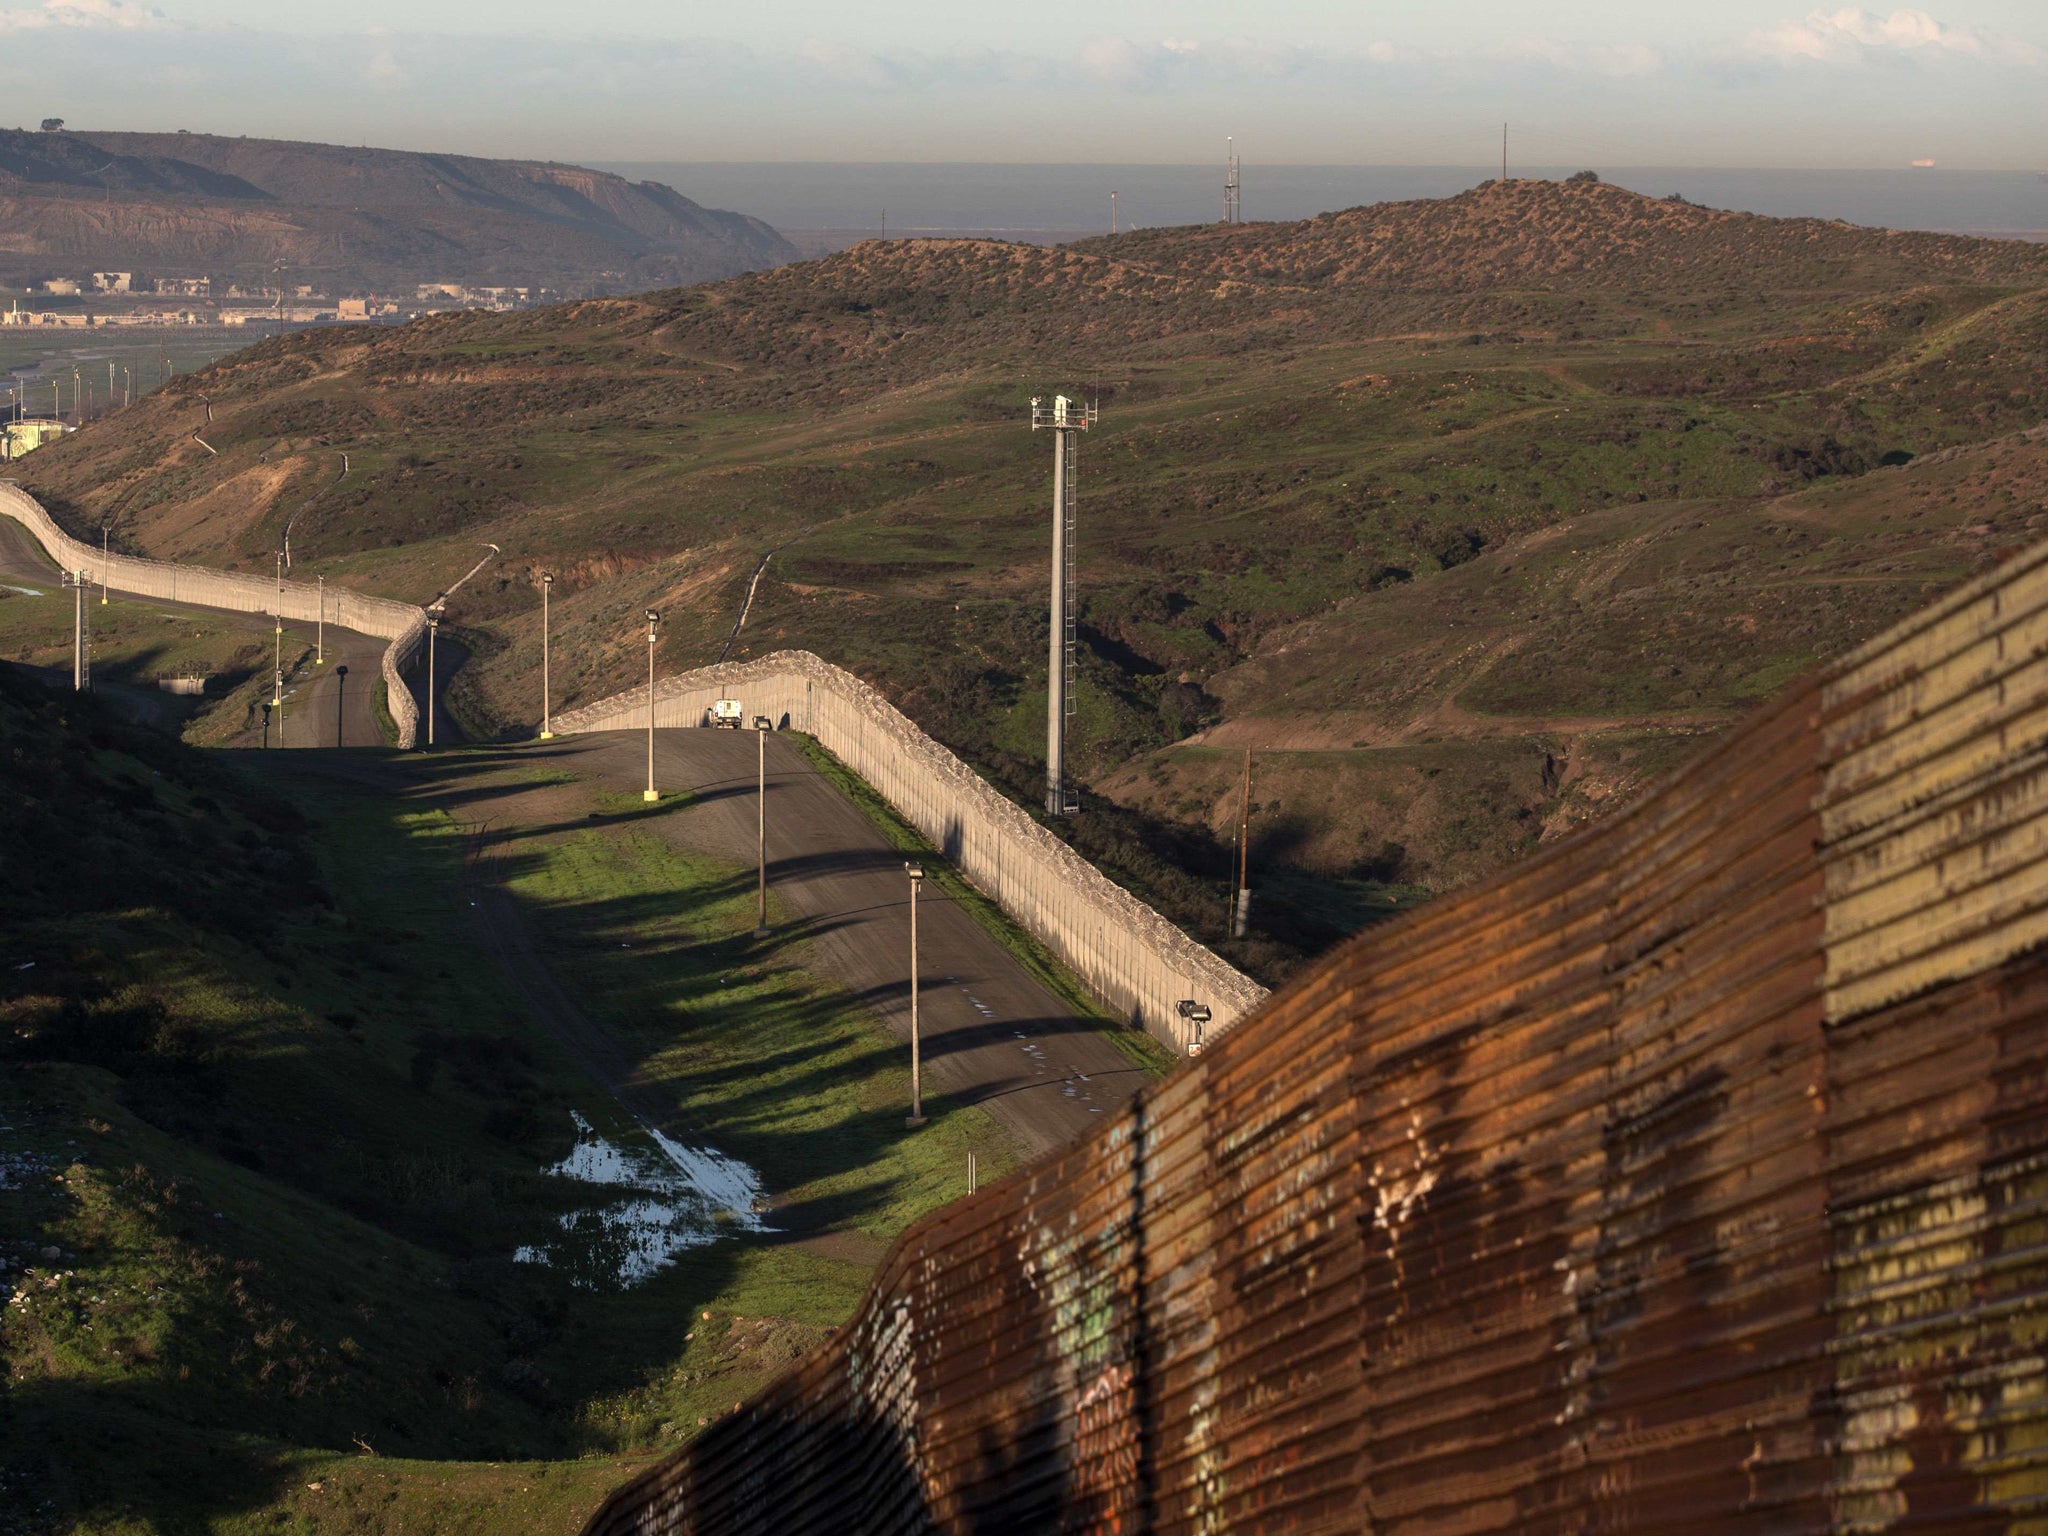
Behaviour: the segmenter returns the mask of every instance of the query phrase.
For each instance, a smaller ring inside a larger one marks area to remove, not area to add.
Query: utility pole
[[[109,549],[109,524],[103,522],[102,529],[103,552],[102,567],[100,574],[101,595],[100,604],[105,607],[108,603],[107,586],[107,573]]]
[[[1116,190],[1111,190],[1110,194],[1111,228],[1111,235],[1118,234],[1118,215],[1117,202],[1118,194]]]
[[[556,577],[550,572],[543,572],[541,580],[543,595],[543,720],[540,740],[552,739],[550,708],[551,691],[550,676],[549,593]]]
[[[912,1101],[911,1112],[906,1119],[906,1127],[915,1129],[927,1123],[921,1107],[921,1048],[918,1007],[919,993],[917,924],[918,896],[924,872],[920,865],[906,862],[904,867],[910,883],[910,982]]]
[[[1502,128],[1501,151],[1502,155],[1501,166],[1501,179],[1504,184],[1508,179],[1508,124],[1504,122]]]
[[[434,746],[436,641],[440,614],[430,609],[427,620],[429,629],[429,667],[427,709],[427,734],[429,747]]]
[[[1032,428],[1050,427],[1054,435],[1053,526],[1048,654],[1047,815],[1063,817],[1079,809],[1078,799],[1065,786],[1064,757],[1067,722],[1075,709],[1077,597],[1076,545],[1077,435],[1097,422],[1098,409],[1061,395],[1048,408],[1038,396],[1032,399]]]
[[[346,664],[339,664],[334,675],[337,683],[336,747],[340,748],[345,744],[344,737],[345,708],[344,703],[345,680],[349,670]]]
[[[754,721],[757,746],[757,923],[754,936],[758,938],[768,938],[766,861],[765,850],[765,741],[773,727],[771,717],[757,716]]]
[[[1250,892],[1248,884],[1248,842],[1249,798],[1251,787],[1251,751],[1248,746],[1245,751],[1238,850],[1237,890],[1232,920],[1232,936],[1243,939],[1247,931],[1250,902]]]
[[[648,693],[647,786],[643,795],[644,802],[656,802],[659,798],[654,779],[655,737],[655,656],[657,640],[657,628],[660,618],[658,612],[650,608],[646,610],[648,650]]]
[[[263,724],[262,747],[267,750],[269,746],[269,728],[273,705],[270,701],[262,701],[261,706]]]
[[[281,640],[282,636],[282,619],[281,615],[282,599],[282,555],[280,551],[277,557],[277,600],[275,604],[274,647],[274,702],[282,703]]]
[[[324,575],[317,575],[316,579],[318,594],[318,621],[316,631],[316,665],[324,665]]]
[[[64,584],[73,588],[75,604],[74,623],[74,691],[82,691],[87,687],[88,670],[85,658],[84,593],[90,582],[89,572],[78,571],[62,573]]]
[[[1224,191],[1224,224],[1233,225],[1241,222],[1240,161],[1234,149],[1234,138],[1226,138],[1226,173]]]

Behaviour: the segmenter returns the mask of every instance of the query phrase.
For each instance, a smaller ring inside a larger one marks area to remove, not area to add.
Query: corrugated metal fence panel
[[[919,1531],[1527,1533],[2048,1529],[2048,962],[2048,549],[2016,560],[1804,684],[1638,804],[1496,880],[1354,941],[1088,1140],[920,1223],[892,1252],[856,1321],[817,1357],[613,1499],[593,1533]]]

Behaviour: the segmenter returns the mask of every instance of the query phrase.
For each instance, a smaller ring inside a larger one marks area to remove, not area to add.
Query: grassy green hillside
[[[421,778],[387,777],[394,759],[355,753],[339,778],[320,754],[203,755],[0,665],[0,741],[10,809],[0,828],[0,1532],[570,1532],[627,1468],[695,1429],[844,1318],[882,1246],[909,1220],[960,1191],[967,1148],[997,1172],[1011,1155],[982,1112],[939,1101],[925,1135],[901,1136],[908,1073],[889,1037],[860,1006],[753,939],[752,881],[652,840],[641,815],[484,751],[440,755]],[[484,818],[519,833],[498,874],[541,938],[530,946],[688,1130],[755,1167],[777,1200],[779,1234],[720,1229],[637,1286],[616,1284],[617,1238],[601,1216],[639,1193],[544,1173],[575,1144],[574,1114],[616,1147],[645,1149],[647,1139],[492,963],[475,930],[471,831]],[[550,1263],[514,1262],[527,1246],[547,1249]]]
[[[524,733],[539,719],[539,570],[554,570],[557,707],[630,684],[642,663],[634,620],[651,603],[670,616],[661,661],[676,668],[718,657],[764,555],[768,566],[735,656],[800,645],[856,668],[1028,806],[1038,802],[1049,451],[1027,428],[1027,399],[1061,389],[1099,397],[1104,417],[1081,454],[1082,689],[1075,760],[1091,794],[1075,843],[1206,940],[1218,943],[1241,748],[1262,752],[1252,836],[1260,931],[1227,952],[1270,979],[1363,918],[1481,873],[1614,798],[1814,659],[1868,634],[2032,532],[2048,367],[2048,249],[1727,214],[1597,186],[1515,182],[1291,224],[1144,231],[1054,250],[969,240],[880,243],[726,283],[506,317],[450,316],[391,333],[310,335],[258,346],[35,455],[31,485],[82,527],[109,515],[132,548],[265,569],[287,518],[306,568],[417,601],[449,582],[489,539],[507,556],[454,610],[475,659],[456,685],[458,707],[485,732]]]

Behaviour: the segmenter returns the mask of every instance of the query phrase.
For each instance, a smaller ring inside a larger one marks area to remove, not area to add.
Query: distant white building
[[[158,277],[155,281],[155,292],[160,296],[206,298],[211,297],[211,276],[195,277]]]
[[[80,285],[77,280],[66,278],[46,279],[41,285],[44,293],[50,295],[68,296],[80,294]]]
[[[97,272],[92,275],[92,283],[95,291],[106,293],[130,293],[132,286],[132,272]]]

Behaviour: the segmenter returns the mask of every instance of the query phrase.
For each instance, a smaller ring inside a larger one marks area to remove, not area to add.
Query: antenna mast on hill
[[[1501,151],[1502,159],[1501,180],[1505,183],[1508,179],[1508,124],[1504,121],[1502,129]]]
[[[1226,175],[1224,189],[1224,208],[1223,223],[1228,224],[1241,223],[1239,158],[1234,150],[1234,138],[1226,138]]]
[[[1039,396],[1031,399],[1031,428],[1050,427],[1054,433],[1053,530],[1050,595],[1047,751],[1047,815],[1070,815],[1079,809],[1079,798],[1067,790],[1064,779],[1064,755],[1067,721],[1075,710],[1077,597],[1076,528],[1077,486],[1077,435],[1098,421],[1098,407],[1061,396],[1047,406]]]

